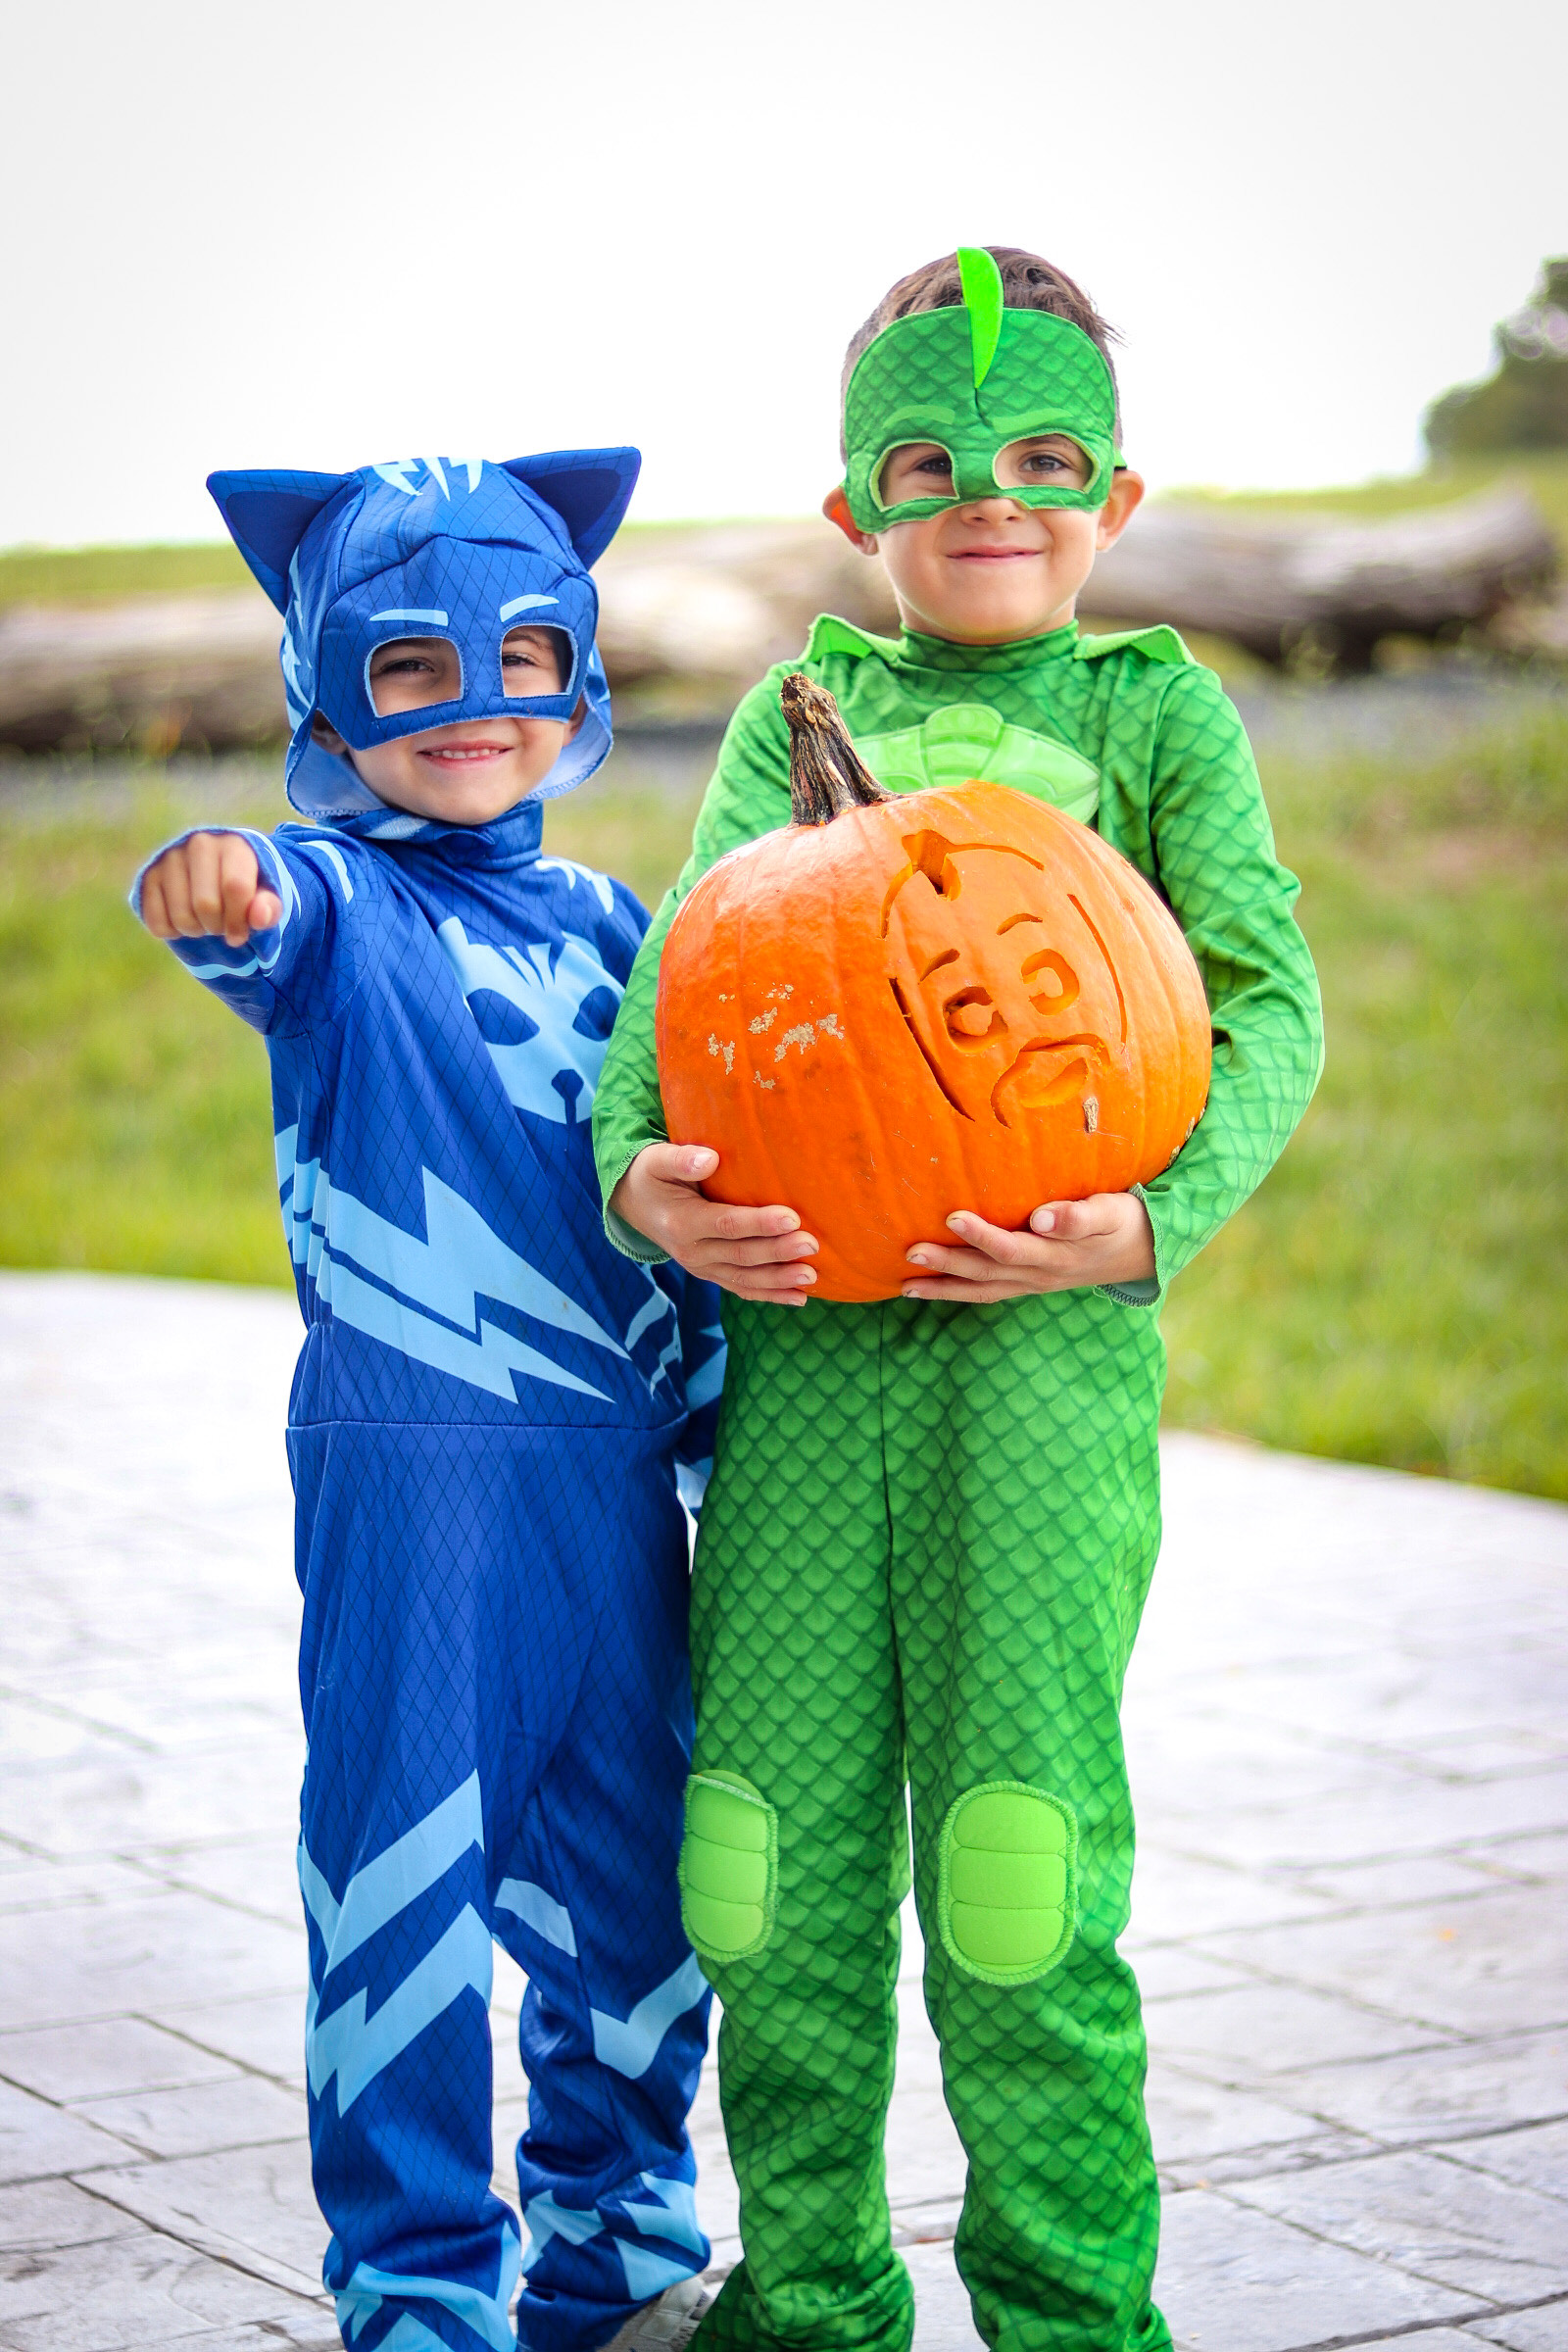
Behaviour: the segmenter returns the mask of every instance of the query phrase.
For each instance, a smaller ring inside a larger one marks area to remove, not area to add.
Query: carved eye
[[[1060,1012],[1076,1002],[1081,991],[1078,978],[1063,956],[1054,951],[1042,951],[1024,958],[1020,975],[1028,982],[1048,973],[1055,984],[1054,988],[1046,988],[1031,996],[1031,1002],[1036,1010],[1045,1013]]]
[[[970,1046],[1005,1032],[1007,1023],[987,990],[979,986],[970,986],[947,999],[942,1008],[948,1037],[958,1046]]]

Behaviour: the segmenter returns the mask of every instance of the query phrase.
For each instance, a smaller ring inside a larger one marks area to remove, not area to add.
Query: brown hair
[[[1103,357],[1115,392],[1116,378],[1110,345],[1120,337],[1075,281],[1040,255],[1015,247],[990,246],[986,248],[999,268],[1006,307],[1036,309],[1065,319],[1087,335]],[[841,378],[841,409],[856,364],[872,341],[891,323],[909,316],[961,305],[962,291],[956,253],[950,253],[906,274],[889,288],[848,344]],[[1122,435],[1118,394],[1115,433],[1118,444]]]

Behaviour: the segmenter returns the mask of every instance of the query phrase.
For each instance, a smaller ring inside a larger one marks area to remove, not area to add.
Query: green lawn
[[[1568,1496],[1568,979],[1562,911],[1568,901],[1568,716],[1522,712],[1427,767],[1348,759],[1268,764],[1266,778],[1283,853],[1303,877],[1302,918],[1323,974],[1329,1028],[1329,1073],[1303,1128],[1266,1188],[1176,1287],[1165,1317],[1172,1357],[1169,1418],[1291,1447]],[[0,1262],[286,1282],[272,1175],[263,1048],[139,932],[122,906],[127,876],[148,847],[194,810],[155,770],[90,826],[74,794],[54,824],[0,802]],[[651,901],[683,854],[695,796],[624,777],[548,810],[550,846],[618,871]],[[221,811],[273,823],[282,808],[253,768]]]
[[[1315,514],[1376,519],[1447,503],[1504,485],[1521,487],[1535,496],[1563,552],[1568,553],[1568,452],[1520,452],[1497,456],[1457,458],[1414,475],[1377,478],[1361,484],[1311,491],[1225,493],[1196,487],[1167,494],[1184,500],[1215,504],[1256,515]]]

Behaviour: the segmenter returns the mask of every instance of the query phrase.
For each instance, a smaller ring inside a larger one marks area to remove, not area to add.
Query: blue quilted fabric
[[[353,2352],[505,2352],[518,2275],[517,2335],[538,2352],[589,2352],[652,2296],[707,2263],[685,2120],[706,2046],[709,1993],[680,1927],[675,1866],[692,1728],[686,1642],[687,1519],[707,1483],[724,1356],[715,1293],[672,1268],[634,1265],[604,1238],[589,1117],[609,1035],[648,916],[624,885],[541,852],[541,812],[533,797],[491,825],[452,828],[372,808],[249,839],[282,915],[237,951],[213,938],[173,942],[181,962],[265,1036],[270,1055],[280,1205],[306,1326],[288,1427],[304,1610],[300,1690],[309,1740],[299,1859],[312,1952],[307,2045],[314,2176],[331,2233],[324,2274]],[[518,2150],[521,2220],[491,2192],[491,1938],[528,1974],[520,2033],[531,2117]]]

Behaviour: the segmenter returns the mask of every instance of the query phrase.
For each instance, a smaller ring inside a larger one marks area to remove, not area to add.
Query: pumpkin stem
[[[791,733],[790,776],[792,823],[797,826],[821,826],[856,807],[866,807],[893,797],[875,780],[857,754],[844,726],[833,695],[799,671],[784,678],[779,697]]]

